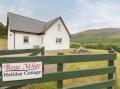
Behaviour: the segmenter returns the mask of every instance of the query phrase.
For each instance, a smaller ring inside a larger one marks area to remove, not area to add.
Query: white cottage
[[[62,18],[60,17],[58,17],[50,21],[46,22],[41,21],[32,19],[30,18],[15,14],[11,13],[8,13],[7,18],[8,37],[8,48],[9,50],[24,49],[29,49],[41,47],[45,47],[45,50],[52,50],[65,49],[69,49],[70,47],[70,34]]]

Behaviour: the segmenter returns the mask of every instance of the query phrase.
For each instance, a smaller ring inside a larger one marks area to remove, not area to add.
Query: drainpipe
[[[14,32],[14,51],[15,49],[15,30]]]

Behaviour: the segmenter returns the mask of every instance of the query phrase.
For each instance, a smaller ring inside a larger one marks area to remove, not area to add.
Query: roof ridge
[[[42,31],[45,31],[59,19],[61,18],[61,16],[57,17],[47,22],[43,28]],[[52,22],[53,20],[54,22]],[[49,23],[51,23],[50,25]],[[55,21],[54,20],[55,20]],[[52,22],[52,23],[51,23]]]
[[[50,20],[51,21],[48,21],[48,22],[58,19],[62,17],[60,16],[59,16],[55,18]]]
[[[11,14],[22,17],[26,18],[37,21],[45,23],[48,23],[43,21],[42,21],[29,17],[17,14],[10,12],[8,12],[8,17],[10,13]]]

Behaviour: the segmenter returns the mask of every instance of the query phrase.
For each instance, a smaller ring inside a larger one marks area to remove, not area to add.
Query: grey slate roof
[[[33,19],[19,15],[8,12],[8,22],[11,30],[16,31],[24,32],[37,33],[43,33],[52,25],[59,19],[61,19],[61,17],[58,17],[48,22],[45,22]]]

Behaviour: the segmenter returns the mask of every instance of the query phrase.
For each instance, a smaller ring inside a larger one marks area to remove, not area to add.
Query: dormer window
[[[62,25],[58,24],[58,31],[61,31],[61,26]]]

